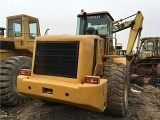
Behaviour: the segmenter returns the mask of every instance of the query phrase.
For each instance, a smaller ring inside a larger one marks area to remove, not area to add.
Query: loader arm
[[[141,31],[142,30],[143,18],[144,18],[141,12],[139,10],[137,13],[126,18],[118,20],[119,21],[115,21],[113,22],[114,28],[113,26],[114,30],[113,28],[113,33],[119,32],[120,31],[131,27],[131,28],[128,40],[126,52],[126,55],[130,55],[133,49],[133,47],[135,43],[137,37],[138,35],[137,50],[138,48],[139,43],[140,39]],[[133,16],[136,16],[134,20],[123,22],[125,23],[118,24],[123,21],[124,21],[124,20],[129,18]]]

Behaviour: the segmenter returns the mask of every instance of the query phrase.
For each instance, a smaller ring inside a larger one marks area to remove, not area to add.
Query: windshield
[[[35,39],[33,38],[37,37],[37,22],[31,21],[29,21],[29,28],[30,34],[30,38],[31,38]]]
[[[111,31],[112,22],[109,16],[107,15],[109,14],[100,14],[98,15],[88,15],[87,18],[87,27],[93,27],[98,31],[98,35],[103,35],[110,36],[112,34]],[[78,16],[77,21],[77,33],[75,33],[79,35],[83,34],[83,29],[84,21],[83,16]]]

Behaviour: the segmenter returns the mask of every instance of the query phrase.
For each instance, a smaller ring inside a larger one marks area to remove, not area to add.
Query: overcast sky
[[[81,9],[85,9],[83,10],[87,12],[104,11],[108,11],[111,14],[114,19],[115,20],[119,20],[119,19],[127,17],[133,14],[137,13],[137,11],[141,11],[144,17],[142,35],[142,37],[151,37],[160,36],[160,0],[0,0],[0,27],[5,27],[6,25],[6,17],[8,16],[20,14],[25,14],[39,18],[41,30],[41,35],[43,35],[46,29],[49,28],[49,34],[76,34],[76,30],[77,14],[80,13]],[[123,46],[126,47],[130,29],[126,29],[126,30],[119,32],[118,31],[117,37],[119,42],[123,43]]]

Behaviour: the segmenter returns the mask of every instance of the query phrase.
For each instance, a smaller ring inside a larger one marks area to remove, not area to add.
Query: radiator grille
[[[77,78],[77,71],[78,61],[79,47],[79,43],[78,41],[72,42],[56,42],[54,41],[50,42],[42,41],[38,41],[36,44],[35,62],[34,65],[34,74],[38,74],[55,76],[59,76],[73,78]]]

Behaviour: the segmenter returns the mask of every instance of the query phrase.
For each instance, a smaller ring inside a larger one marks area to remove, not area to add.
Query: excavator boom
[[[138,44],[139,42],[141,33],[143,21],[144,18],[141,12],[139,11],[135,14],[130,16],[123,19],[117,20],[119,21],[114,21],[113,24],[114,28],[113,26],[113,33],[115,33],[131,27],[130,33],[129,35],[127,47],[126,51],[126,55],[130,55],[133,49],[133,47],[135,43],[137,36],[139,36],[138,39]],[[134,17],[132,16],[136,16],[134,20],[128,21],[122,23],[122,21],[123,21],[131,17]]]
[[[142,28],[143,20],[143,16],[141,12],[139,10],[134,20],[134,24],[131,28],[131,29],[129,37],[126,51],[126,55],[130,55],[133,49],[137,36],[138,34],[139,36],[137,45],[139,43],[140,39],[141,32]]]

